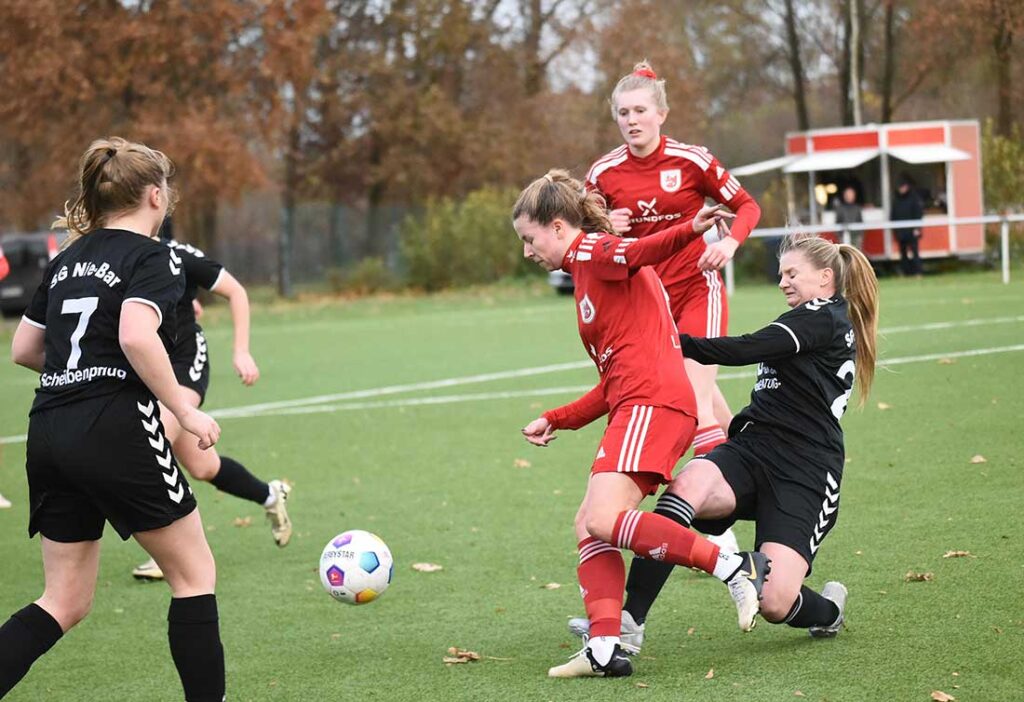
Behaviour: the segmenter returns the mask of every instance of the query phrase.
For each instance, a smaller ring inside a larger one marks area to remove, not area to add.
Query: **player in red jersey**
[[[695,424],[696,407],[664,289],[650,266],[665,260],[727,216],[718,206],[700,208],[693,218],[643,239],[621,238],[607,232],[611,227],[600,194],[588,192],[565,172],[555,170],[536,180],[522,192],[513,210],[514,226],[524,246],[524,256],[549,270],[561,268],[573,275],[580,336],[599,373],[599,384],[579,400],[546,412],[522,429],[528,442],[546,447],[558,429],[577,429],[607,414],[608,424],[595,459],[586,494],[575,521],[581,561],[577,572],[592,631],[583,649],[566,664],[549,669],[550,677],[625,676],[633,671],[619,638],[625,570],[618,548],[627,548],[644,558],[700,568],[726,582],[739,611],[740,626],[747,631],[752,626],[769,561],[762,554],[725,552],[693,531],[661,515],[636,510],[641,500],[672,479],[673,468],[690,444]]]
[[[726,335],[728,316],[727,299],[720,271],[760,219],[760,207],[705,147],[685,144],[662,135],[660,128],[669,114],[665,86],[647,63],[640,63],[617,83],[611,97],[611,110],[625,143],[597,160],[587,173],[586,186],[604,196],[615,233],[641,239],[694,216],[709,198],[727,206],[736,215],[728,235],[718,241],[713,230],[707,237],[699,237],[654,267],[668,294],[672,313],[680,333],[711,338]],[[697,402],[697,428],[693,440],[694,456],[702,456],[724,441],[732,415],[716,383],[717,367],[684,360]],[[644,620],[654,600],[631,575],[623,628],[642,641]],[[728,549],[738,550],[734,534],[729,530],[711,540]],[[586,619],[572,619],[569,628],[578,634],[586,633]],[[666,509],[664,515],[674,519],[674,514]]]

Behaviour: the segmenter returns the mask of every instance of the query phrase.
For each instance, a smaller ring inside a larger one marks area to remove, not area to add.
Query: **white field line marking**
[[[965,327],[970,327],[994,324],[999,324],[1019,322],[1024,322],[1024,315],[1016,316],[975,319],[971,320],[929,323],[915,325],[897,326],[879,329],[880,334],[888,334],[917,331],[938,330]]]
[[[444,387],[488,380],[527,376],[588,367],[591,363],[582,361],[510,371],[381,388],[274,403],[265,403],[221,410],[214,410],[208,413],[217,418],[243,418],[298,413],[290,410],[301,407],[308,407],[307,413],[317,413],[349,410],[433,404],[442,404],[441,398],[418,398],[391,401],[386,403],[353,403],[335,406],[326,403],[341,399],[355,399],[416,390]],[[968,350],[957,352],[939,353],[880,360],[879,367],[942,359],[986,355],[1024,350],[1023,344],[1019,345]],[[443,402],[458,402],[476,400],[499,399],[545,394],[560,394],[571,390],[560,388],[549,388],[540,390],[481,393],[449,397]],[[0,445],[25,442],[26,435],[0,437]],[[750,373],[721,373],[718,379],[729,380],[750,377]],[[573,386],[572,392],[586,390],[593,386]]]
[[[553,373],[590,367],[594,364],[590,360],[554,364],[545,366],[482,374],[361,390],[289,400],[257,404],[212,411],[210,416],[225,417],[303,406],[317,405],[340,400],[346,400],[457,386],[467,384]]]
[[[587,360],[521,369],[376,388],[243,406],[211,411],[211,416],[227,418],[295,407],[316,406],[339,401],[361,399],[423,390],[436,389],[512,378],[532,376],[591,367],[593,362]],[[880,333],[897,333],[918,330],[940,329],[1024,321],[1024,315],[1015,317],[1004,317],[974,320],[932,323],[923,325],[896,327],[880,329]]]
[[[416,398],[398,399],[382,401],[333,404],[283,408],[277,411],[248,413],[236,412],[228,417],[222,415],[215,411],[209,413],[217,418],[251,418],[290,415],[328,413],[343,411],[449,404],[465,402],[565,394],[589,391],[594,385],[581,385],[513,391],[502,391]],[[1011,346],[912,356],[883,360],[878,364],[880,368],[897,365],[950,358],[967,357],[1019,351],[1024,351],[1024,344]],[[753,372],[719,373],[718,380],[752,379]]]

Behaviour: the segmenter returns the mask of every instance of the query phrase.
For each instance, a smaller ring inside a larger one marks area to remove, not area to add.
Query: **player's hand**
[[[555,431],[548,420],[543,417],[539,417],[531,422],[521,430],[528,443],[545,448],[552,441],[556,439]]]
[[[235,351],[233,359],[233,364],[236,372],[241,379],[244,385],[251,386],[259,379],[259,370],[255,362],[250,353],[239,351]]]
[[[193,299],[192,303],[195,319],[198,321],[202,317],[204,312],[204,308],[200,302],[197,299]]]
[[[182,415],[177,417],[178,421],[185,430],[199,438],[199,448],[203,450],[209,449],[219,440],[220,428],[216,421],[208,415],[196,408],[189,407]]]
[[[615,233],[620,235],[628,232],[632,229],[630,223],[631,211],[629,208],[619,208],[609,212],[608,215]]]
[[[692,221],[693,228],[696,233],[704,233],[722,221],[734,218],[735,215],[725,210],[725,206],[721,204],[717,204],[712,206],[705,206],[701,208]]]
[[[740,243],[735,239],[728,236],[718,241],[708,245],[698,261],[698,268],[703,271],[719,270],[732,260]]]

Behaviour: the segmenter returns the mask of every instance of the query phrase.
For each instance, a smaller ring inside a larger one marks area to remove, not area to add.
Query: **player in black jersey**
[[[755,521],[755,547],[771,559],[771,571],[764,585],[760,613],[768,621],[808,629],[813,636],[834,636],[842,626],[847,590],[840,582],[827,582],[821,595],[803,584],[822,541],[836,523],[845,457],[841,421],[856,378],[861,405],[869,393],[875,367],[878,308],[877,281],[869,262],[854,246],[837,245],[817,237],[796,237],[787,239],[780,251],[780,287],[791,310],[757,332],[735,337],[701,338],[680,335],[683,354],[702,363],[735,366],[758,363],[758,375],[749,403],[731,422],[728,440],[702,458],[690,460],[659,499],[655,512],[705,533],[721,533],[739,519]],[[640,625],[627,642],[639,647],[643,637],[643,623],[673,566],[646,559],[633,564],[628,581],[626,606]]]
[[[218,441],[220,430],[215,421],[191,405],[174,376],[167,353],[175,332],[175,307],[185,288],[180,264],[168,249],[153,238],[176,197],[167,182],[173,169],[168,157],[143,145],[114,138],[93,142],[80,160],[80,194],[56,224],[71,230],[65,248],[50,264],[13,338],[13,361],[40,373],[40,385],[30,412],[26,456],[30,505],[29,536],[40,533],[46,589],[39,599],[12,615],[0,629],[0,697],[4,696],[60,637],[89,613],[95,591],[102,532],[108,520],[122,540],[132,536],[161,564],[172,591],[167,628],[171,652],[188,701],[221,701],[225,694],[224,655],[220,640],[215,588],[215,566],[192,492],[177,465],[160,423],[163,406],[204,450]]]
[[[210,369],[206,338],[197,320],[197,296],[199,288],[211,291],[228,300],[234,327],[234,347],[233,362],[235,370],[245,385],[250,386],[259,379],[259,370],[249,351],[249,329],[250,319],[248,298],[245,287],[218,262],[210,258],[198,248],[174,241],[171,231],[171,220],[167,219],[161,228],[160,237],[172,250],[181,263],[185,279],[185,291],[177,306],[177,340],[169,353],[176,378],[195,407],[202,406],[209,385]],[[172,415],[165,414],[164,429],[172,443],[175,456],[193,478],[209,482],[222,491],[258,504],[264,508],[275,541],[281,548],[288,544],[292,531],[292,524],[285,505],[292,487],[280,480],[265,482],[257,478],[239,462],[227,456],[221,456],[213,449],[201,451],[180,430]],[[151,559],[133,569],[132,573],[137,579],[156,580],[164,578],[155,560]]]

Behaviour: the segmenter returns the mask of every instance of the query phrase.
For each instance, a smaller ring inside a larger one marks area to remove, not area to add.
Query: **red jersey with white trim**
[[[600,384],[584,398],[579,412],[568,412],[577,416],[554,417],[554,424],[566,428],[577,428],[606,412],[612,416],[620,406],[638,404],[671,408],[696,418],[695,398],[685,370],[675,325],[664,288],[651,267],[636,267],[642,260],[630,250],[641,241],[607,234],[582,233],[569,248],[562,267],[573,276],[579,331],[584,346],[600,373]]]
[[[752,198],[705,147],[684,144],[662,135],[660,147],[647,157],[637,158],[624,144],[597,160],[588,171],[586,186],[603,194],[609,209],[628,208],[631,212],[629,237],[643,238],[668,226],[692,219],[709,198],[726,205],[735,213]],[[681,251],[654,267],[674,302],[680,298],[687,283],[703,275],[696,264],[707,246],[702,238],[697,238]],[[737,218],[729,235],[742,243],[756,223]]]

